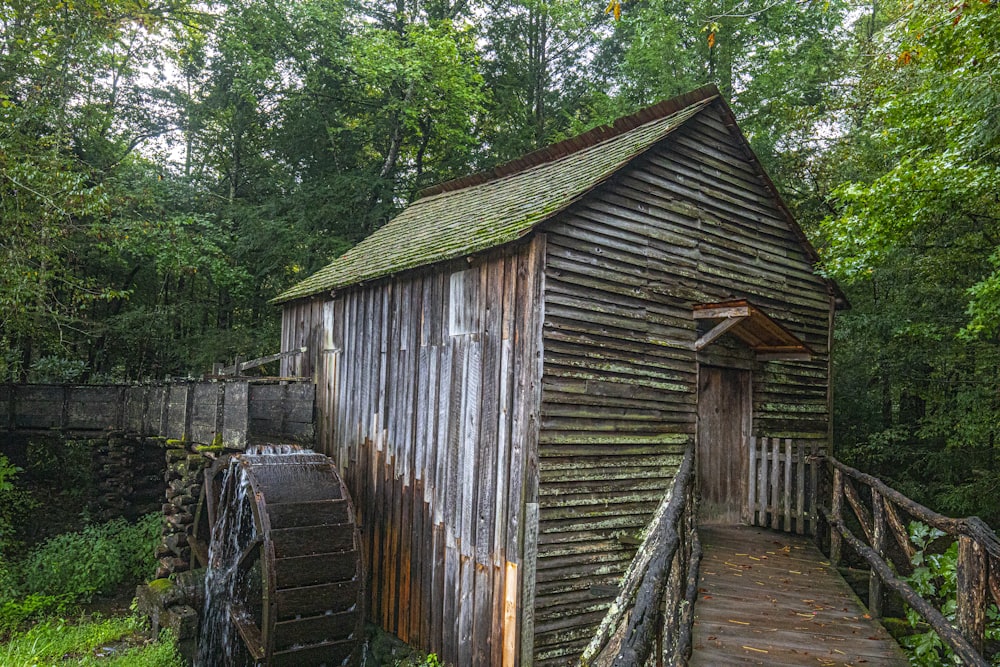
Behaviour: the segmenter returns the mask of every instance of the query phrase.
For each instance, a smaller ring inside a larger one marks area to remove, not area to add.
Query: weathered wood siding
[[[542,427],[539,437],[539,526],[534,618],[535,665],[571,663],[580,653],[615,594],[618,581],[634,554],[634,536],[645,526],[680,463],[685,444],[696,435],[698,362],[752,369],[753,432],[764,437],[827,438],[828,321],[831,303],[826,283],[814,274],[807,255],[720,115],[710,108],[545,228],[547,243],[544,295]],[[747,298],[790,329],[817,353],[807,362],[760,361],[727,335],[701,353],[693,351],[697,335],[693,304]]]
[[[531,242],[467,262],[415,272],[377,284],[351,289],[329,299],[293,302],[285,306],[282,350],[309,347],[303,369],[317,378],[318,439],[322,450],[339,461],[359,512],[369,582],[369,617],[382,627],[456,665],[512,665],[518,663],[525,539],[531,528],[529,501],[537,490],[536,449],[541,362],[539,304],[544,237],[536,236]]]

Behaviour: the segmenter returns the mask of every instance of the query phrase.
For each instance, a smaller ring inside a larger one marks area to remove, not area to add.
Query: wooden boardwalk
[[[745,664],[782,665],[852,665],[904,666],[909,664],[901,648],[878,622],[871,619],[853,591],[808,538],[751,527],[701,526],[699,532],[704,549],[698,600],[695,609],[693,667]]]

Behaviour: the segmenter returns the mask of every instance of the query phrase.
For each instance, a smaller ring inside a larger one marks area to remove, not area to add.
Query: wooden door
[[[747,449],[751,425],[751,386],[749,370],[705,366],[701,366],[699,372],[698,417],[698,476],[701,498],[699,520],[704,523],[718,523],[735,524],[740,522],[742,502],[745,496]]]

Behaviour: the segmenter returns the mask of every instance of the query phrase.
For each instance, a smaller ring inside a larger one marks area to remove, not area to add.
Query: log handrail
[[[991,593],[1000,606],[1000,540],[992,529],[978,517],[952,518],[940,514],[914,501],[875,477],[844,464],[830,455],[826,459],[832,470],[831,507],[821,507],[820,512],[831,527],[830,552],[833,563],[840,560],[842,542],[848,544],[871,568],[869,587],[869,609],[873,617],[881,616],[883,586],[890,588],[918,613],[965,664],[986,667],[991,663],[982,655],[987,601]],[[953,627],[939,610],[921,596],[905,581],[897,576],[887,555],[888,535],[892,534],[908,559],[914,551],[896,508],[958,540],[957,627]],[[845,498],[863,530],[865,540],[852,533],[843,516]],[[851,480],[869,487],[872,507],[869,514]]]
[[[1000,559],[1000,539],[992,529],[978,517],[952,518],[940,514],[910,499],[872,475],[862,472],[843,463],[831,456],[827,456],[829,463],[850,477],[876,490],[881,496],[902,508],[915,518],[952,536],[964,535],[980,542],[993,559]]]
[[[693,445],[688,446],[681,465],[645,532],[645,537],[623,578],[618,594],[579,661],[580,665],[601,665],[630,666],[646,664],[658,643],[663,643],[661,656],[666,658],[671,665],[685,666],[691,652],[693,608],[697,593],[701,548],[695,527],[694,464],[695,451]]]

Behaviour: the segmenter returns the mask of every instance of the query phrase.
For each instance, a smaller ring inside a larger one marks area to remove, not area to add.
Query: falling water
[[[197,663],[201,667],[214,667],[218,665],[241,665],[253,663],[234,625],[234,617],[240,617],[260,628],[261,618],[262,580],[259,557],[253,567],[240,567],[240,559],[259,537],[252,510],[253,492],[247,471],[253,463],[292,464],[314,459],[315,453],[296,446],[286,445],[266,445],[249,449],[243,454],[231,458],[222,476],[216,522],[212,531],[206,580],[206,595]]]

